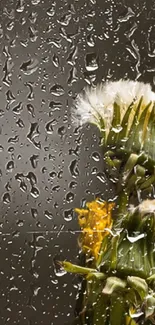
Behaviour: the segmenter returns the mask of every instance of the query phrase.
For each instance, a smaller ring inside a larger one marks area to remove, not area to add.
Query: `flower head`
[[[86,252],[90,253],[97,259],[99,253],[103,238],[108,234],[108,230],[104,228],[108,228],[111,229],[112,225],[112,217],[111,217],[113,206],[114,208],[114,203],[102,202],[97,199],[95,201],[89,202],[86,205],[86,209],[75,209],[79,216],[78,215],[79,224],[82,230],[82,234],[79,241],[83,251]]]
[[[73,119],[76,124],[82,125],[88,122],[91,123],[98,124],[100,120],[100,116],[104,120],[106,132],[110,128],[113,117],[113,113],[114,103],[116,103],[120,106],[121,116],[122,120],[127,109],[134,100],[136,105],[143,96],[143,107],[147,105],[151,101],[155,101],[155,93],[151,89],[150,84],[145,84],[141,82],[134,81],[128,80],[118,80],[120,81],[102,83],[95,88],[86,88],[83,94],[79,94],[79,95],[75,101],[75,106],[73,110]]]

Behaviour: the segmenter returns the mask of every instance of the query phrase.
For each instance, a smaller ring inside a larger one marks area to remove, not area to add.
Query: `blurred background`
[[[84,86],[94,85],[101,81],[125,78],[149,82],[154,90],[155,52],[155,2],[145,0],[73,0],[1,0],[0,7],[0,162],[0,324],[39,325],[51,325],[70,324],[74,318],[74,311],[78,282],[75,276],[63,273],[54,266],[53,259],[66,259],[76,263],[78,252],[77,240],[79,229],[76,216],[73,211],[74,207],[84,206],[85,202],[100,196],[105,199],[113,198],[115,194],[107,176],[103,172],[102,150],[100,146],[99,134],[95,127],[75,128],[71,123],[70,110],[74,99]]]

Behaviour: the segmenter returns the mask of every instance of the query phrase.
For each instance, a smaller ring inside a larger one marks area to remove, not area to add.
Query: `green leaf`
[[[119,279],[121,278],[115,277],[108,277],[106,281],[105,287],[104,288],[102,292],[104,293],[102,294],[109,295],[113,294],[113,292],[119,291],[125,288],[127,283],[126,282],[126,281]]]
[[[110,315],[110,325],[125,325],[125,297],[122,296],[124,295],[119,295],[117,292],[117,295],[112,295],[111,298]]]
[[[111,124],[111,128],[108,135],[106,143],[107,146],[110,146],[116,144],[120,128],[120,118],[121,120],[120,111],[120,106],[115,102],[113,105],[113,119]]]
[[[149,102],[148,104],[143,111],[139,119],[136,113],[137,120],[136,118],[136,122],[134,118],[134,121],[131,127],[130,131],[128,135],[128,139],[126,143],[126,148],[128,148],[128,150],[132,150],[130,151],[138,154],[141,153],[143,141],[142,143],[142,134],[144,126],[145,119],[149,108],[151,106],[152,102]]]
[[[67,273],[68,272],[73,273],[86,275],[90,273],[94,273],[97,272],[96,269],[84,267],[79,266],[66,261],[58,261],[57,263],[61,265]]]
[[[145,307],[145,314],[146,318],[147,318],[151,316],[155,313],[155,297],[154,297],[151,295],[150,295],[146,298]]]
[[[143,301],[148,294],[148,286],[145,280],[139,277],[133,276],[128,276],[127,278],[127,282],[129,285],[130,286],[137,291],[142,300]]]

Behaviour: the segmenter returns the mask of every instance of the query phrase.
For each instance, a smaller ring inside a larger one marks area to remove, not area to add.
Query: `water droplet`
[[[33,196],[35,198],[39,197],[40,194],[39,189],[33,186],[31,189],[30,193],[32,197]]]
[[[24,221],[22,220],[17,220],[16,223],[18,227],[22,227],[24,225]]]
[[[55,14],[55,2],[54,5],[52,7],[48,8],[47,13],[47,14],[49,17],[53,17]]]
[[[59,192],[60,188],[60,187],[61,186],[57,185],[53,187],[52,190],[54,192]]]
[[[62,138],[66,133],[66,128],[63,126],[62,126],[58,128],[58,133]]]
[[[24,0],[19,0],[17,4],[16,11],[20,13],[24,11]]]
[[[41,0],[31,0],[32,5],[38,5],[39,4]]]
[[[118,17],[118,21],[121,22],[119,23],[126,22],[132,17],[136,15],[135,14],[133,10],[132,11],[131,7],[128,7],[127,10],[128,10],[126,14],[122,15],[119,19]]]
[[[3,117],[5,113],[4,110],[0,109],[0,118]]]
[[[68,85],[70,86],[75,82],[76,82],[78,78],[77,75],[77,71],[75,67],[73,67],[69,72],[69,77],[67,81]]]
[[[31,164],[34,169],[36,168],[38,164],[39,156],[37,155],[32,155],[30,158],[30,160]]]
[[[38,31],[33,27],[35,26],[30,26],[29,29],[29,35],[31,42],[35,42],[37,40],[38,36]]]
[[[14,106],[12,110],[14,114],[20,114],[22,112],[23,108],[23,105],[21,101],[19,104],[18,103],[15,107]]]
[[[127,239],[132,243],[134,243],[141,239],[146,237],[148,235],[145,233],[134,232],[134,233],[131,237],[128,233],[127,235]]]
[[[60,277],[66,274],[67,273],[61,265],[56,261],[54,261],[54,272],[56,276]]]
[[[10,204],[11,202],[11,197],[9,193],[7,192],[3,194],[2,199],[5,205],[6,204]]]
[[[50,90],[51,94],[52,94],[56,96],[62,96],[64,93],[65,92],[63,87],[61,85],[57,84],[53,85],[55,86],[52,86]]]
[[[73,202],[74,198],[74,193],[70,192],[69,191],[66,195],[66,202],[69,203]]]
[[[44,212],[45,217],[50,220],[54,219],[53,218],[53,217],[52,213],[46,210]]]
[[[35,287],[34,289],[33,287],[33,292],[34,296],[37,296],[39,292],[39,289],[40,291],[41,287]]]
[[[49,173],[50,178],[54,179],[57,175],[57,173],[53,171]]]
[[[94,47],[95,46],[95,42],[93,33],[90,33],[87,37],[87,43],[90,47]]]
[[[26,82],[25,85],[26,86],[28,87],[30,92],[29,93],[27,96],[28,100],[33,100],[34,98],[34,92],[33,87],[34,83],[32,82]]]
[[[8,90],[6,93],[6,99],[9,104],[11,104],[15,101],[15,97],[11,91],[12,90]]]
[[[61,42],[60,38],[47,38],[46,42],[48,43],[46,44],[53,45],[57,48],[59,49],[61,46]]]
[[[33,185],[37,184],[37,179],[36,175],[32,172],[29,172],[26,176],[28,180],[29,180],[31,185],[33,186]]]
[[[60,110],[62,106],[62,103],[53,101],[51,101],[49,105],[49,107],[52,111],[53,112],[57,110]]]
[[[53,63],[55,67],[59,67],[60,62],[59,61],[59,57],[58,56],[54,54],[52,60]]]
[[[77,46],[73,46],[71,51],[67,59],[67,63],[73,66],[74,64],[75,66],[75,61],[77,57],[77,54],[78,50]]]
[[[19,140],[19,136],[17,135],[13,137],[11,137],[8,139],[8,143],[13,143],[13,144],[18,142]]]
[[[102,172],[98,172],[100,173],[97,173],[97,177],[101,182],[105,184],[106,180],[105,181],[105,176]]]
[[[31,104],[27,104],[27,109],[29,113],[30,113],[33,118],[35,117],[34,108],[35,107]]]
[[[63,214],[64,214],[64,220],[67,221],[71,221],[73,218],[73,210],[71,209],[67,210],[65,210]]]
[[[85,62],[86,64],[86,70],[89,71],[94,71],[98,69],[98,58],[95,53],[88,53],[86,56]]]
[[[93,152],[92,155],[92,159],[95,161],[99,161],[100,160],[100,156],[98,152]]]
[[[22,63],[22,66],[21,64],[20,68],[25,75],[30,75],[37,71],[39,64],[39,63],[38,59],[34,58],[35,59],[31,59]]]
[[[20,183],[20,190],[24,192],[28,191],[27,190],[27,186],[24,180],[23,179]]]
[[[16,123],[20,128],[24,128],[25,126],[23,120],[21,120],[20,117]]]
[[[36,208],[31,208],[31,213],[33,218],[36,219],[38,215],[38,212]]]
[[[31,12],[29,16],[29,19],[32,24],[34,24],[35,23],[37,19],[37,14],[38,16],[37,12]]]
[[[58,19],[58,23],[59,23],[64,26],[68,26],[70,21],[72,17],[71,13],[67,14],[64,14],[60,19],[59,21]]]
[[[6,166],[6,168],[8,172],[12,172],[14,168],[14,161],[9,161]]]
[[[48,134],[52,134],[53,132],[53,122],[52,124],[53,121],[54,120],[50,121],[45,125],[45,128]]]
[[[12,70],[14,66],[14,63],[10,57],[6,60],[4,67],[3,66],[4,75],[3,80],[2,80],[5,85],[9,87],[11,86],[12,82],[11,78],[12,74]]]
[[[72,176],[75,178],[78,176],[79,176],[79,170],[77,166],[77,160],[76,159],[72,161],[71,162],[69,166],[69,170]]]
[[[34,123],[31,123],[29,133],[27,135],[28,140],[32,143],[34,144],[34,145],[37,149],[41,149],[41,144],[39,140],[38,142],[34,139],[40,135],[39,128],[39,126],[37,122]]]

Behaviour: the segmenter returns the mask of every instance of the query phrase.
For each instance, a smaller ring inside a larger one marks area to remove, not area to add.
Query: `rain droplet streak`
[[[20,67],[21,71],[26,75],[30,75],[37,71],[37,70],[39,66],[39,60],[35,58],[33,59],[31,59],[22,63],[22,65]]]

